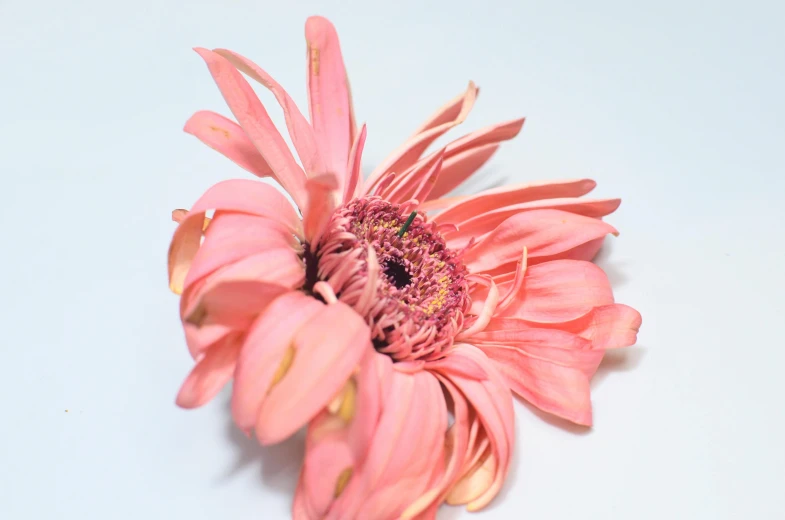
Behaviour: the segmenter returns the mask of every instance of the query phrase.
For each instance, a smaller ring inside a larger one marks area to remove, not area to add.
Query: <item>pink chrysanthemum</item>
[[[471,511],[485,507],[499,491],[508,471],[514,442],[512,391],[545,411],[586,426],[592,423],[589,382],[607,349],[632,345],[642,318],[634,309],[615,303],[606,274],[590,262],[613,227],[600,219],[618,208],[619,199],[583,199],[596,184],[588,179],[520,185],[462,197],[441,199],[485,163],[501,143],[519,133],[523,118],[480,130],[425,156],[429,144],[465,119],[479,93],[474,84],[435,113],[364,181],[359,168],[367,128],[356,129],[347,78],[335,30],[327,20],[315,16],[306,22],[310,124],[284,90],[260,67],[232,51],[198,49],[238,123],[211,112],[197,112],[184,129],[256,176],[273,178],[292,196],[300,214],[274,186],[251,180],[229,180],[211,187],[189,211],[175,210],[174,219],[179,222],[169,252],[170,286],[181,297],[180,310],[187,343],[196,364],[177,397],[178,405],[191,408],[205,404],[232,378],[232,416],[239,427],[265,444],[280,442],[307,425],[306,456],[292,511],[296,519],[344,519],[432,518],[441,503],[466,504]],[[289,134],[299,157],[299,165],[243,74],[271,90],[283,109]]]

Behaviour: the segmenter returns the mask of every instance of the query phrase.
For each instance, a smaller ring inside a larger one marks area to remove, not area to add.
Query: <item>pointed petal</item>
[[[474,195],[462,198],[458,202],[434,217],[435,221],[460,224],[469,220],[482,213],[504,207],[546,199],[569,198],[580,197],[590,192],[597,184],[591,179],[578,179],[576,180],[553,181],[537,183],[530,183],[487,190]]]
[[[482,237],[496,228],[503,222],[514,215],[527,211],[539,209],[554,209],[594,218],[599,218],[614,212],[620,204],[620,199],[596,199],[567,198],[563,199],[547,199],[508,206],[483,212],[483,208],[479,206],[475,208],[477,212],[476,216],[464,222],[458,224],[458,230],[445,233],[445,239],[450,242],[450,247],[456,248],[465,247],[472,238]]]
[[[279,442],[295,432],[327,405],[344,384],[370,345],[370,333],[363,319],[349,307],[340,302],[332,305],[325,306],[299,330],[293,341],[295,352],[291,367],[278,384],[272,388],[267,399],[262,403],[256,425],[256,434],[262,445]],[[335,323],[340,323],[341,327],[335,327]]]
[[[304,197],[305,174],[295,160],[291,152],[251,87],[241,74],[226,58],[206,49],[197,48],[196,51],[205,61],[224,98],[238,122],[248,137],[275,173],[277,179],[292,197],[298,206],[302,205]]]
[[[442,197],[456,188],[484,165],[490,159],[500,146],[497,142],[461,151],[445,159],[440,176],[436,181],[432,190],[428,196],[427,200],[433,200]]]
[[[347,202],[356,197],[358,192],[361,188],[362,183],[361,160],[367,133],[367,129],[365,123],[356,137],[351,149],[348,166],[348,178],[344,194],[343,202]]]
[[[419,135],[430,130],[451,122],[460,117],[461,113],[464,109],[467,93],[463,92],[453,98],[438,109],[427,118],[423,123],[407,140],[411,140],[415,138]],[[479,88],[475,86],[473,93],[475,100],[479,93]]]
[[[475,101],[478,90],[471,81],[461,100],[460,109],[455,115],[444,122],[434,126],[428,126],[426,130],[415,135],[397,149],[374,170],[367,182],[367,190],[373,190],[376,184],[387,174],[391,172],[403,172],[417,162],[428,147],[439,137],[452,128],[465,120]],[[449,110],[449,114],[453,115],[454,110]]]
[[[196,137],[211,148],[217,151],[247,171],[260,177],[275,177],[275,173],[259,152],[240,126],[227,118],[216,113],[208,111],[198,111],[185,124],[184,131]]]
[[[342,191],[346,183],[347,163],[355,131],[352,116],[353,110],[350,97],[346,70],[344,65],[337,33],[334,27],[326,18],[313,16],[306,21],[305,34],[308,46],[308,75],[309,103],[311,119],[321,154],[325,161],[327,170],[337,176]]]
[[[280,223],[298,237],[302,237],[302,225],[290,203],[274,187],[260,182],[248,180],[229,180],[214,185],[195,203],[188,215],[181,222],[175,232],[169,249],[168,260],[170,287],[178,294],[182,292],[184,282],[192,261],[199,248],[202,236],[202,230],[206,211],[210,209],[241,212],[268,218]]]
[[[272,92],[282,109],[284,114],[287,128],[292,141],[307,175],[311,176],[325,173],[325,164],[317,148],[314,130],[303,115],[287,92],[266,72],[250,60],[230,50],[224,49],[213,49],[215,53],[225,58],[239,70],[259,83]]]
[[[520,118],[514,120],[498,123],[475,131],[449,144],[447,148],[447,154],[451,157],[457,154],[476,148],[509,140],[517,136],[521,129],[524,123],[524,118]]]
[[[551,323],[572,320],[591,312],[593,308],[613,304],[613,294],[607,277],[601,268],[589,262],[573,260],[558,260],[528,267],[519,295],[505,310],[503,315],[536,322]]]
[[[395,178],[383,192],[382,197],[393,203],[402,203],[411,199],[421,200],[421,197],[425,195],[429,192],[438,176],[442,167],[444,150],[431,155],[427,160],[420,161],[401,175]]]
[[[207,350],[206,354],[200,359],[184,382],[178,394],[176,401],[177,405],[184,408],[195,408],[203,405],[213,398],[231,378],[239,351],[242,339],[236,334],[231,334]]]
[[[464,262],[471,272],[484,272],[517,260],[524,246],[528,249],[529,259],[560,253],[610,233],[618,234],[613,227],[602,221],[562,211],[546,209],[528,211],[518,214],[506,220],[479,242],[470,248],[464,256]]]

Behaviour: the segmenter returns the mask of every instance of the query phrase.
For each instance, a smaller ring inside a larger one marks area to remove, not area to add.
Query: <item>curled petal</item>
[[[341,302],[321,307],[319,313],[306,323],[295,335],[292,344],[295,351],[291,366],[283,377],[272,389],[260,408],[255,430],[259,441],[265,445],[279,442],[295,432],[323,409],[345,383],[367,350],[371,348],[370,333],[366,324],[352,309]],[[338,322],[341,326],[335,327]]]
[[[245,431],[249,431],[256,424],[261,404],[267,397],[276,375],[282,367],[288,351],[292,346],[293,339],[304,324],[315,317],[325,305],[299,292],[290,292],[274,300],[249,328],[237,364],[235,375],[231,405],[232,415],[238,426]],[[289,359],[290,367],[293,359]]]
[[[453,401],[463,398],[470,404],[482,428],[482,435],[469,433],[474,439],[473,448],[463,462],[458,478],[447,490],[446,496],[449,503],[458,504],[466,503],[469,511],[476,511],[486,506],[498,493],[508,472],[514,441],[514,421],[511,394],[500,373],[480,350],[470,345],[458,344],[445,359],[445,366],[439,368],[438,373],[441,380],[449,382],[448,390],[453,386],[459,390],[460,394],[453,394]],[[460,357],[466,357],[481,366],[488,376],[485,380],[480,381],[462,376],[459,370],[453,370],[450,365],[457,364]],[[488,443],[477,442],[484,437]]]
[[[185,289],[197,281],[219,269],[253,255],[273,250],[300,251],[299,243],[291,231],[279,223],[270,219],[241,213],[217,212],[204,236],[202,243],[195,255],[184,282]],[[285,254],[286,259],[291,257]]]
[[[184,282],[192,261],[200,245],[206,210],[231,211],[265,217],[280,223],[298,237],[302,237],[302,226],[291,204],[273,186],[250,180],[231,180],[221,182],[210,188],[194,205],[189,213],[180,223],[174,234],[169,250],[168,260],[170,287],[175,293],[182,294]]]

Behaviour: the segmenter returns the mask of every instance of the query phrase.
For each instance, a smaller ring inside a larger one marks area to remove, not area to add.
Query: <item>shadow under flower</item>
[[[305,433],[304,429],[282,442],[271,446],[261,446],[253,435],[248,436],[235,425],[230,416],[226,426],[226,435],[231,445],[235,448],[236,454],[234,463],[222,477],[222,480],[229,480],[245,470],[250,465],[260,465],[259,477],[265,488],[272,489],[293,495],[296,488],[304,456],[305,446]],[[227,401],[227,412],[231,415],[229,401]]]
[[[619,349],[607,350],[604,357],[593,378],[591,384],[592,391],[605,380],[610,375],[614,372],[625,372],[634,370],[639,366],[646,354],[646,349],[639,345]]]
[[[605,272],[607,276],[612,288],[617,288],[626,284],[630,280],[623,272],[619,263],[611,259],[611,255],[614,247],[613,241],[610,237],[606,237],[601,248],[593,261],[598,266]]]

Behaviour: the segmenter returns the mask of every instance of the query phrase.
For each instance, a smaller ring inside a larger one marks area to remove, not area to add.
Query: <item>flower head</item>
[[[199,50],[237,122],[211,112],[197,112],[184,129],[253,174],[274,179],[289,193],[297,209],[272,185],[252,180],[228,180],[211,187],[190,209],[173,212],[178,225],[169,252],[170,287],[181,296],[180,311],[188,346],[196,363],[176,399],[183,408],[203,405],[233,378],[232,413],[235,423],[265,444],[279,442],[307,425],[306,455],[293,506],[294,518],[431,518],[443,502],[481,509],[496,496],[508,471],[514,442],[512,392],[547,412],[586,426],[592,423],[589,382],[606,349],[633,345],[641,319],[635,309],[615,303],[606,275],[591,262],[605,236],[617,231],[601,219],[618,208],[619,199],[582,199],[595,185],[588,179],[518,185],[461,197],[442,198],[489,160],[501,142],[516,136],[524,121],[519,119],[482,129],[427,154],[431,143],[465,119],[479,92],[474,84],[437,111],[363,181],[359,171],[367,127],[356,128],[347,78],[335,30],[327,20],[315,16],[306,23],[310,120],[306,119],[283,88],[255,64],[230,50]],[[245,76],[270,89],[282,108],[299,163],[271,121]]]

